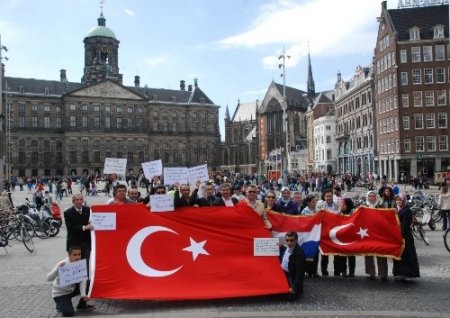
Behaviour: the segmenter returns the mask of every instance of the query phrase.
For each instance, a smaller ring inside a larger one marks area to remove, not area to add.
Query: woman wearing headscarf
[[[377,261],[378,275],[383,282],[387,281],[387,275],[388,271],[387,258],[385,257],[380,257],[376,256]],[[374,257],[372,256],[365,256],[365,271],[369,276],[369,280],[375,280],[376,275]],[[371,208],[380,208],[380,203],[376,191],[370,191],[367,193],[366,200],[364,206]]]
[[[396,281],[405,282],[407,278],[413,278],[420,277],[418,260],[413,237],[411,230],[411,226],[413,214],[407,203],[407,199],[405,193],[401,193],[395,197],[395,200],[398,212],[397,211],[400,222],[401,232],[405,242],[405,246],[400,260],[394,260],[393,265],[393,274]]]
[[[337,256],[337,254],[334,258],[334,276],[339,276],[342,274],[343,277],[354,277],[356,260],[354,256]],[[349,215],[353,213],[354,205],[353,201],[349,198],[343,198],[340,202],[339,212],[344,215]],[[347,270],[347,263],[348,265],[348,273]]]

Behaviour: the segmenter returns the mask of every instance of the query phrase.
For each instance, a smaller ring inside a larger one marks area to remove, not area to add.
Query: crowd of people
[[[280,180],[270,180],[254,175],[238,175],[229,176],[222,174],[213,175],[209,182],[197,182],[193,185],[177,183],[167,187],[159,177],[149,181],[141,175],[128,177],[120,182],[114,174],[104,178],[104,189],[96,191],[108,197],[112,191],[112,197],[105,199],[105,204],[145,204],[151,211],[150,196],[168,194],[173,196],[175,209],[188,206],[194,207],[231,206],[244,203],[249,205],[261,218],[263,226],[270,230],[272,226],[268,217],[268,210],[293,215],[312,215],[323,209],[332,213],[348,215],[354,212],[354,202],[344,193],[343,188],[351,189],[354,183],[348,175],[340,176],[311,175],[307,177],[288,178],[287,184]],[[373,208],[396,208],[399,217],[401,232],[405,242],[405,246],[401,259],[393,261],[392,273],[396,281],[403,282],[420,276],[419,264],[411,230],[412,212],[407,203],[407,198],[395,181],[390,185],[383,179],[378,182],[378,190],[368,190],[364,205]],[[98,178],[85,178],[78,181],[81,193],[72,196],[73,206],[63,213],[67,229],[67,258],[56,265],[57,267],[79,259],[90,259],[90,231],[95,230],[89,222],[90,209],[84,204],[84,195],[92,195],[92,184],[98,185]],[[331,256],[317,254],[315,257],[306,259],[295,232],[288,232],[285,236],[286,245],[280,246],[280,262],[290,286],[290,298],[295,299],[303,293],[303,283],[305,278],[329,276],[329,264]],[[53,281],[53,296],[58,310],[68,317],[75,313],[71,300],[75,295],[81,295],[77,310],[92,310],[93,306],[87,303],[85,284],[74,284],[68,287],[60,288],[54,269],[48,274],[48,279]],[[33,194],[33,199],[38,205],[42,194],[42,204],[51,199],[52,192],[57,197],[71,194],[72,178],[50,179],[45,183],[41,181],[27,189]],[[375,280],[377,276],[383,282],[388,280],[388,259],[384,257],[364,256],[365,272],[369,280]],[[332,276],[354,277],[356,264],[355,256],[333,256]],[[446,181],[441,187],[441,193],[438,199],[438,206],[444,215],[443,230],[450,224],[450,195]]]

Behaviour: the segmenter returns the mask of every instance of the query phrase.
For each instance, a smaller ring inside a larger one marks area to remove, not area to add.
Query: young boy
[[[71,246],[68,251],[68,257],[56,264],[52,271],[47,274],[47,281],[53,281],[52,291],[52,295],[56,305],[56,310],[62,313],[64,317],[70,317],[74,316],[74,309],[72,303],[72,298],[78,295],[81,296],[76,310],[93,310],[95,307],[86,303],[89,299],[86,295],[86,281],[69,285],[63,287],[59,285],[58,268],[69,262],[75,262],[81,260],[81,247],[77,246]]]

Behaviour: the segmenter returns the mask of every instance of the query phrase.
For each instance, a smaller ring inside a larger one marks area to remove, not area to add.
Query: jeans
[[[70,317],[74,316],[75,311],[74,310],[72,302],[72,298],[80,294],[79,286],[78,284],[74,291],[70,294],[65,295],[56,297],[53,298],[56,304],[56,307],[57,311],[61,312],[64,317]],[[79,304],[81,304],[85,303],[84,299],[80,299]]]
[[[447,230],[448,226],[450,226],[450,210],[442,210],[441,213],[442,213],[443,223],[443,228],[442,228],[444,231]]]

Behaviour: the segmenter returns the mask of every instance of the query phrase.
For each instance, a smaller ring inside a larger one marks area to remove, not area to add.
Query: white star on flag
[[[367,233],[368,229],[364,229],[360,227],[359,233],[358,231],[357,234],[359,234],[361,237],[362,240],[365,236],[369,236]]]
[[[203,247],[206,243],[207,242],[206,240],[201,242],[196,242],[194,239],[190,238],[190,243],[191,245],[183,249],[185,251],[191,252],[192,254],[193,260],[195,261],[199,254],[209,255],[209,254]]]

